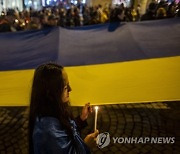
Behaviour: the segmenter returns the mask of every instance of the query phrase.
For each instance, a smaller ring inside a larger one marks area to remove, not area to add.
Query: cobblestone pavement
[[[98,117],[98,129],[100,133],[105,132],[110,132],[111,141],[109,145],[101,149],[97,147],[92,150],[94,154],[101,154],[105,153],[110,154],[112,153],[121,154],[125,153],[130,154],[146,153],[159,154],[163,153],[168,154],[176,154],[180,153],[180,102],[161,102],[156,103],[124,104],[106,105],[100,106]],[[27,127],[28,107],[0,107],[0,154],[27,154]],[[127,143],[125,144],[113,143],[112,137],[175,137],[175,144],[153,144],[149,143],[143,144],[141,143],[137,144],[133,144]],[[89,133],[93,132],[94,122],[94,114],[89,116],[88,122],[89,126],[82,131],[82,137]],[[73,111],[74,115],[78,115],[81,111],[81,107],[73,107]]]

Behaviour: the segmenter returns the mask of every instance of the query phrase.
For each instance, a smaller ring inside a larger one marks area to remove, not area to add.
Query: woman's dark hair
[[[63,103],[61,98],[65,84],[63,77],[62,70],[63,72],[63,67],[59,65],[51,63],[47,63],[49,64],[44,64],[40,66],[35,70],[33,82],[32,87],[31,98],[30,102],[29,123],[29,135],[28,133],[29,139],[28,137],[29,143],[29,154],[33,154],[34,153],[33,142],[32,138],[35,121],[37,117],[41,118],[42,117],[49,116],[57,118],[60,122],[61,124],[69,135],[72,138],[72,134],[71,127],[69,122],[69,118],[73,119],[73,117],[70,111],[70,107],[69,103]]]

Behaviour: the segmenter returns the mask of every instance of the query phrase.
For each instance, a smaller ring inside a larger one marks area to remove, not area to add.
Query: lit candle
[[[95,120],[94,131],[96,131],[97,125],[97,120],[98,110],[98,106],[95,106]]]

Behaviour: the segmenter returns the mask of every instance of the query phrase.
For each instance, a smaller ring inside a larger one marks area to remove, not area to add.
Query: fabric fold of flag
[[[113,23],[69,29],[61,28],[55,28],[36,31],[28,31],[12,33],[6,33],[0,34],[0,106],[24,106],[29,104],[29,100],[30,92],[34,70],[38,65],[48,62],[55,62],[64,66],[69,75],[70,83],[73,90],[71,93],[71,105],[81,106],[87,102],[100,105],[104,104],[127,103],[142,102],[167,101],[180,100],[180,83],[179,79],[180,73],[180,18],[171,19],[130,23],[124,23],[114,26]]]

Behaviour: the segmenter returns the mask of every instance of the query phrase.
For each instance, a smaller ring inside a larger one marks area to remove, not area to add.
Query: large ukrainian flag
[[[166,101],[180,100],[180,18],[175,19],[152,21],[119,24],[109,24],[71,29],[56,28],[37,31],[32,31],[0,34],[0,106],[25,106],[29,104],[29,100],[30,92],[34,70],[38,65],[51,61],[63,65],[68,73],[71,86],[73,90],[71,93],[71,99],[72,105],[80,106],[87,102],[94,104],[107,104],[124,103],[143,102]]]

